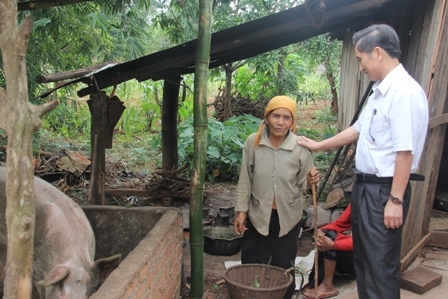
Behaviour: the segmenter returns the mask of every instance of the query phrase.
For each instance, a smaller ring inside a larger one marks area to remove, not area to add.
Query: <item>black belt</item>
[[[356,172],[356,181],[365,183],[382,184],[391,184],[393,180],[393,177],[379,177],[373,174],[367,174],[359,172]],[[411,173],[410,176],[409,180],[414,181],[424,181],[426,176],[418,174],[414,173]]]

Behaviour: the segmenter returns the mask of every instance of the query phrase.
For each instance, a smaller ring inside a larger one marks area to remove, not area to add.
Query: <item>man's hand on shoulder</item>
[[[319,143],[311,139],[304,136],[299,136],[299,139],[297,140],[297,144],[306,148],[310,150],[314,151],[318,150],[319,146]]]

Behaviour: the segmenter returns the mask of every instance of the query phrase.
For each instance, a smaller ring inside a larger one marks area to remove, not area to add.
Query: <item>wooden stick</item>
[[[314,275],[314,287],[315,299],[319,299],[317,290],[318,284],[318,234],[317,213],[317,207],[316,188],[316,184],[312,184],[313,205],[314,217],[314,237],[315,249],[314,266],[315,270]]]

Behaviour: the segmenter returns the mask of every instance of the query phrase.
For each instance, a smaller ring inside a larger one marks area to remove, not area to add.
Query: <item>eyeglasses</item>
[[[376,108],[375,110],[374,108],[373,113],[371,119],[370,125],[369,128],[369,134],[373,141],[375,142],[375,138],[371,135],[371,127],[373,119],[377,112]]]

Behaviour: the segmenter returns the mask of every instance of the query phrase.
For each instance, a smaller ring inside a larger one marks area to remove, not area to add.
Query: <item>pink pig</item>
[[[90,223],[79,205],[54,186],[39,178],[35,178],[35,199],[36,223],[34,245],[33,279],[34,283],[33,298],[48,299],[82,299],[87,298],[96,291],[99,285],[119,264],[121,260],[121,254],[94,261],[95,249],[95,238]],[[5,191],[6,169],[0,166],[0,292],[0,296],[3,289],[3,283],[5,276],[4,269],[6,262],[6,254],[7,244],[5,212],[6,208],[6,196]]]

